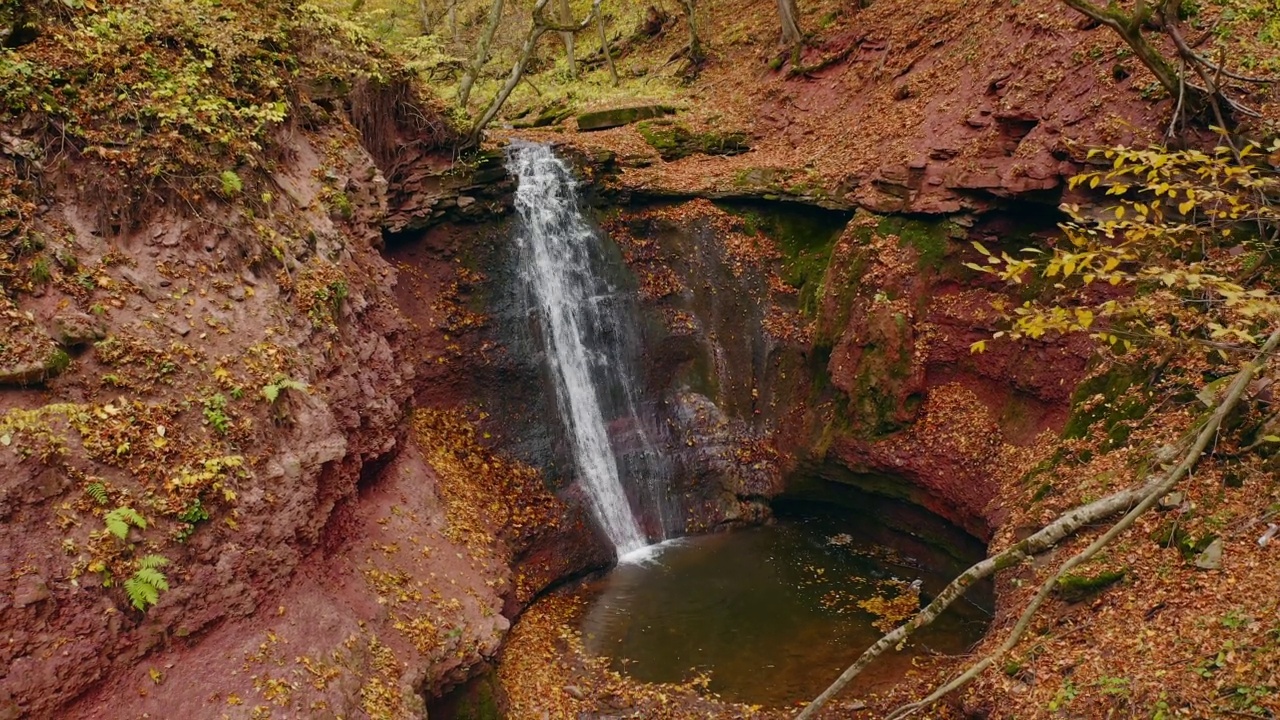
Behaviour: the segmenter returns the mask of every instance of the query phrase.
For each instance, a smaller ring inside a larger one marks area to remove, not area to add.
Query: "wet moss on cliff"
[[[919,264],[922,269],[941,270],[948,255],[951,238],[964,237],[964,229],[949,221],[929,220],[892,215],[883,217],[876,226],[876,232],[882,236],[897,235],[901,244],[915,248],[919,255]]]
[[[846,213],[820,210],[810,207],[779,203],[718,203],[723,209],[743,219],[745,231],[749,234],[759,232],[774,241],[782,254],[780,274],[784,282],[798,291],[799,308],[808,318],[816,315],[824,277],[830,264],[833,248],[849,218]]]
[[[1151,369],[1143,365],[1133,364],[1120,364],[1106,372],[1087,379],[1076,390],[1071,400],[1072,412],[1063,430],[1063,438],[1070,439],[1086,437],[1096,424],[1101,423],[1107,439],[1103,449],[1119,446],[1128,440],[1133,428],[1132,423],[1143,418],[1150,406],[1150,398],[1146,386]]]

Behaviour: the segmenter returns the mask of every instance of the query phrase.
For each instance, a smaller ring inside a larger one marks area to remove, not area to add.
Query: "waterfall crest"
[[[634,362],[638,350],[632,340],[637,320],[633,299],[609,284],[602,271],[601,240],[581,215],[575,181],[568,166],[547,145],[514,142],[508,153],[507,168],[517,179],[515,206],[520,222],[517,240],[526,291],[537,320],[561,420],[571,444],[579,483],[585,489],[593,514],[621,557],[650,544],[629,499],[627,483],[658,530],[656,540],[662,540],[666,533],[664,469],[638,411]]]

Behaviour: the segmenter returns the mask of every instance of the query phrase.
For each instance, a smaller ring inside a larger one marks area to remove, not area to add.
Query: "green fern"
[[[151,554],[142,557],[138,561],[139,567],[143,569],[156,569],[168,565],[170,561],[167,557],[156,554]]]
[[[168,590],[169,588],[165,575],[161,572],[157,570],[149,568],[142,568],[136,572],[132,579],[145,583],[160,590]]]
[[[107,530],[113,535],[122,540],[127,537],[130,526],[146,529],[147,525],[145,518],[131,508],[122,506],[110,511],[103,517]]]
[[[282,391],[291,389],[305,392],[308,389],[306,383],[289,378],[281,377],[271,384],[265,385],[262,389],[262,393],[269,403],[275,403]]]
[[[158,602],[160,592],[158,588],[135,576],[128,579],[124,582],[125,591],[132,605],[139,610],[144,611]]]
[[[133,576],[124,581],[124,588],[131,603],[136,609],[144,612],[150,607],[156,604],[161,593],[170,589],[166,576],[157,569],[169,564],[169,560],[164,556],[152,554],[144,556],[138,560],[138,569]]]
[[[92,482],[85,489],[85,493],[99,505],[107,505],[108,498],[105,486],[99,482]]]

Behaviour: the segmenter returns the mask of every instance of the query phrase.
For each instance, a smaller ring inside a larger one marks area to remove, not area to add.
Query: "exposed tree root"
[[[811,718],[869,664],[888,649],[902,643],[916,630],[930,623],[975,582],[1005,568],[1010,567],[1051,548],[1086,525],[1128,509],[1127,513],[1106,532],[1085,549],[1062,564],[1056,573],[1046,581],[1025,610],[1007,639],[995,650],[922,700],[900,707],[888,716],[892,720],[899,720],[931,705],[949,693],[967,684],[1018,643],[1036,613],[1046,600],[1061,577],[1090,559],[1167,494],[1195,464],[1216,436],[1225,417],[1235,408],[1248,385],[1280,342],[1280,327],[1270,335],[1255,359],[1238,372],[1222,400],[1189,445],[1161,453],[1156,459],[1161,463],[1169,462],[1182,453],[1182,460],[1164,476],[1153,476],[1140,486],[1120,491],[1097,501],[1075,508],[1034,534],[996,555],[979,562],[955,579],[926,607],[904,624],[884,636],[861,655],[839,678],[800,713],[796,720]]]

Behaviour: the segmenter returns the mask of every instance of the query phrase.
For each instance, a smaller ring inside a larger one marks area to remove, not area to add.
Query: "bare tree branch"
[[[1235,407],[1248,384],[1280,342],[1280,328],[1276,328],[1253,361],[1238,373],[1223,400],[1184,453],[1182,462],[1165,477],[1153,476],[1138,487],[1123,490],[1089,504],[1075,508],[1035,533],[1007,549],[972,566],[954,580],[927,606],[905,623],[883,637],[869,648],[797,716],[796,720],[809,720],[877,657],[905,640],[916,630],[931,623],[974,583],[1002,569],[1011,567],[1051,548],[1083,527],[1127,509],[1132,508],[1111,530],[1082,553],[1068,560],[1041,590],[1023,615],[1010,638],[999,649],[923,700],[898,709],[890,717],[905,717],[970,681],[1015,643],[1060,576],[1088,559],[1167,493],[1198,460],[1216,433],[1226,415]],[[1167,458],[1176,457],[1178,450],[1173,450]]]
[[[928,706],[971,681],[1019,642],[1037,611],[1047,599],[1059,580],[1070,571],[1088,561],[1172,490],[1199,460],[1216,436],[1224,419],[1236,406],[1255,375],[1267,362],[1267,356],[1280,342],[1280,326],[1270,335],[1258,356],[1237,373],[1225,396],[1197,434],[1195,441],[1185,453],[1180,463],[1163,479],[1154,484],[1142,500],[1105,533],[1083,550],[1063,563],[1055,574],[1046,581],[1021,616],[1007,639],[994,651],[922,700],[900,707],[888,716],[888,720],[901,720]]]
[[[505,0],[494,0],[485,30],[478,41],[475,55],[470,66],[463,75],[459,89],[458,100],[461,107],[466,108],[471,90],[483,67],[488,59],[489,49],[500,23]],[[456,3],[451,3],[451,8],[456,7]],[[545,2],[539,4],[545,5]]]
[[[575,24],[564,24],[548,21],[543,13],[549,0],[538,0],[533,9],[531,23],[520,52],[507,79],[481,115],[475,122],[464,143],[464,147],[471,147],[478,143],[485,127],[495,118],[503,105],[520,82],[540,38],[548,32],[579,32],[588,27],[599,12],[601,0],[594,0],[590,14],[580,22]]]

